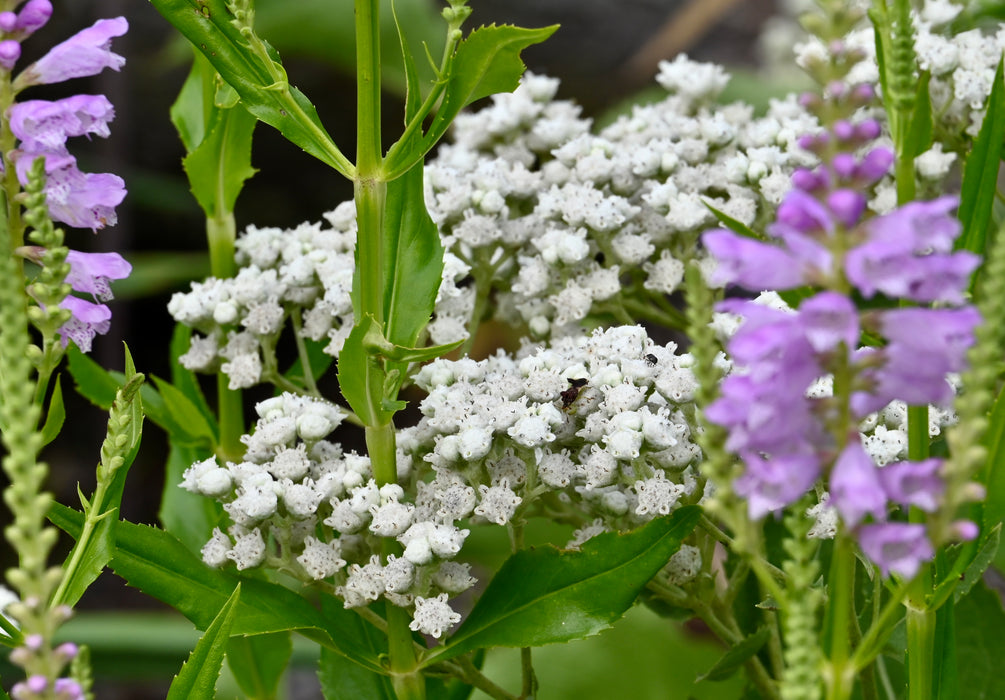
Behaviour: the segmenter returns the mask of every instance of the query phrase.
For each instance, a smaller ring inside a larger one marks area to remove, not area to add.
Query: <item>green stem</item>
[[[856,560],[852,541],[846,533],[839,533],[835,540],[830,579],[828,589],[830,601],[829,609],[831,633],[828,664],[827,685],[827,700],[846,700],[851,697],[855,675],[855,668],[851,662],[849,633],[853,610],[853,597]]]
[[[934,654],[936,623],[936,611],[930,609],[921,601],[921,606],[917,607],[909,600],[906,609],[907,653],[909,700],[930,700],[933,696],[933,684]]]

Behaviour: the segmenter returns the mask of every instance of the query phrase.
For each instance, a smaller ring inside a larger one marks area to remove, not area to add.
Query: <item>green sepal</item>
[[[292,654],[292,634],[288,631],[260,635],[231,637],[227,644],[226,651],[227,664],[239,686],[248,698],[277,698],[277,690]]]
[[[490,583],[466,620],[445,645],[427,656],[424,666],[481,648],[500,647],[532,647],[584,638],[608,628],[630,608],[647,582],[663,568],[697,524],[702,510],[696,506],[685,506],[628,534],[606,533],[590,539],[577,551],[564,551],[548,546],[517,552],[506,561]]]
[[[771,636],[771,629],[763,625],[754,632],[735,644],[706,672],[698,676],[696,682],[704,680],[713,681],[725,680],[733,676],[747,660],[751,658],[761,649]]]
[[[239,582],[233,592],[209,626],[172,682],[167,695],[167,700],[186,700],[190,698],[210,698],[215,696],[215,687],[221,670],[240,597],[241,586]]]
[[[242,593],[231,635],[253,635],[294,630],[311,640],[344,656],[350,660],[374,671],[382,672],[380,661],[375,655],[366,653],[364,643],[353,624],[357,616],[349,610],[335,609],[320,612],[305,598],[283,586],[210,568],[175,537],[160,529],[123,521],[114,521],[116,548],[111,564],[112,569],[132,586],[174,608],[203,630],[208,628],[238,583],[242,584]],[[84,514],[55,502],[49,512],[49,521],[75,538],[80,535]]]
[[[406,140],[397,142],[389,150],[384,166],[390,180],[406,172],[418,163],[443,136],[460,110],[477,99],[501,92],[510,92],[515,89],[525,68],[520,56],[521,51],[550,37],[558,29],[557,25],[534,29],[519,28],[509,25],[493,25],[473,30],[457,47],[446,80],[439,106],[428,128],[423,132],[421,128],[412,131]],[[418,113],[413,119],[424,119],[429,115]]]
[[[276,128],[289,140],[348,177],[353,177],[354,169],[324,129],[314,107],[302,93],[290,84],[274,50],[262,43],[261,47],[266,56],[254,50],[250,41],[261,41],[255,37],[247,40],[235,25],[226,0],[150,0],[155,8],[188,39],[191,44],[199,49],[225,81],[234,88],[247,110],[260,120]]]
[[[61,386],[60,376],[58,374],[55,379],[52,393],[50,398],[45,422],[41,430],[42,446],[50,444],[59,434],[65,421],[66,415]]]
[[[958,216],[963,226],[963,234],[956,240],[955,249],[971,251],[980,255],[984,255],[987,230],[991,220],[992,210],[997,191],[997,181],[1005,132],[1005,87],[1003,83],[1003,62],[999,60],[991,92],[987,102],[987,109],[981,129],[966,160],[964,168]]]

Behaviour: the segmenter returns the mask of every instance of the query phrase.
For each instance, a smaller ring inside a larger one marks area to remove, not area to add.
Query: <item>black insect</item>
[[[568,408],[575,402],[581,390],[587,383],[587,379],[583,378],[569,378],[568,380],[570,387],[559,393],[563,404],[563,408]]]
[[[644,359],[649,366],[656,366],[658,359],[655,355],[651,354],[647,354]]]

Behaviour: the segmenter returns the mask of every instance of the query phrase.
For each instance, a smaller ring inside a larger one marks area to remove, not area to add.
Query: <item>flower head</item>
[[[113,298],[109,284],[111,280],[124,279],[130,274],[132,267],[119,253],[86,253],[70,250],[67,256],[67,262],[72,266],[65,280],[74,290],[92,294],[98,301],[107,301]]]
[[[111,39],[125,34],[128,29],[128,21],[123,17],[109,19],[102,19],[54,47],[45,55],[22,72],[15,81],[15,88],[22,89],[30,85],[59,83],[70,79],[95,75],[108,68],[118,71],[126,61],[123,57],[111,51]]]

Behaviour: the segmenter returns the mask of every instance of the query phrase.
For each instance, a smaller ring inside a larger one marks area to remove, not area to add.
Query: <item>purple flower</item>
[[[768,513],[776,511],[792,503],[802,496],[813,485],[820,473],[820,464],[816,456],[810,453],[764,458],[755,454],[744,455],[745,473],[736,480],[734,487],[737,494],[747,499],[749,516],[753,520],[759,519]]]
[[[94,231],[117,223],[115,207],[122,202],[126,193],[123,179],[113,174],[99,174],[83,173],[77,169],[75,158],[65,152],[45,154],[47,179],[45,189],[50,215],[53,219],[77,228],[90,228]],[[22,154],[15,163],[20,181],[26,184],[28,173],[35,158],[28,154]]]
[[[103,253],[86,253],[70,250],[67,256],[67,261],[71,267],[70,271],[66,278],[66,282],[76,291],[90,293],[99,301],[107,301],[113,298],[109,284],[111,280],[124,279],[130,274],[132,267],[122,256],[115,252]]]
[[[69,79],[96,75],[106,68],[118,71],[125,62],[123,57],[110,50],[112,38],[122,36],[128,29],[128,22],[123,16],[118,18],[98,20],[95,24],[54,47],[44,56],[24,70],[15,80],[15,87],[19,90],[31,85],[58,83]]]
[[[64,348],[70,340],[83,352],[89,352],[95,335],[105,333],[110,329],[111,310],[103,304],[95,304],[74,296],[68,296],[60,303],[61,307],[71,311],[71,318],[57,330],[62,338]]]
[[[879,478],[889,499],[904,506],[915,506],[926,512],[934,512],[939,506],[944,489],[944,484],[938,473],[942,465],[942,459],[932,458],[918,462],[903,461],[887,465],[879,470]]]
[[[792,227],[805,233],[824,233],[831,234],[834,230],[834,218],[830,210],[813,196],[799,189],[794,189],[789,191],[777,209],[777,222]]]
[[[836,349],[842,342],[848,350],[853,349],[858,343],[860,333],[857,309],[848,297],[832,292],[823,292],[802,302],[799,309],[799,314],[806,338],[816,352],[826,352]]]
[[[10,109],[10,123],[12,131],[21,142],[21,149],[35,155],[43,151],[57,151],[63,148],[68,137],[95,134],[102,137],[109,136],[108,124],[114,117],[114,107],[104,95],[77,95],[57,101],[34,100],[14,104]]]
[[[878,520],[885,520],[887,499],[877,473],[876,465],[857,439],[853,439],[846,445],[833,466],[829,480],[830,504],[836,508],[846,524],[851,527],[858,525],[866,515],[871,515]]]
[[[864,525],[858,531],[859,545],[868,558],[879,567],[884,576],[892,572],[908,580],[916,575],[922,563],[931,559],[934,555],[933,548],[926,535],[924,525],[894,522]]]
[[[800,262],[788,252],[774,245],[768,244],[721,229],[707,231],[702,238],[703,245],[716,259],[717,265],[713,273],[713,279],[716,284],[735,284],[754,291],[769,289],[789,289],[801,286],[806,283]]]

